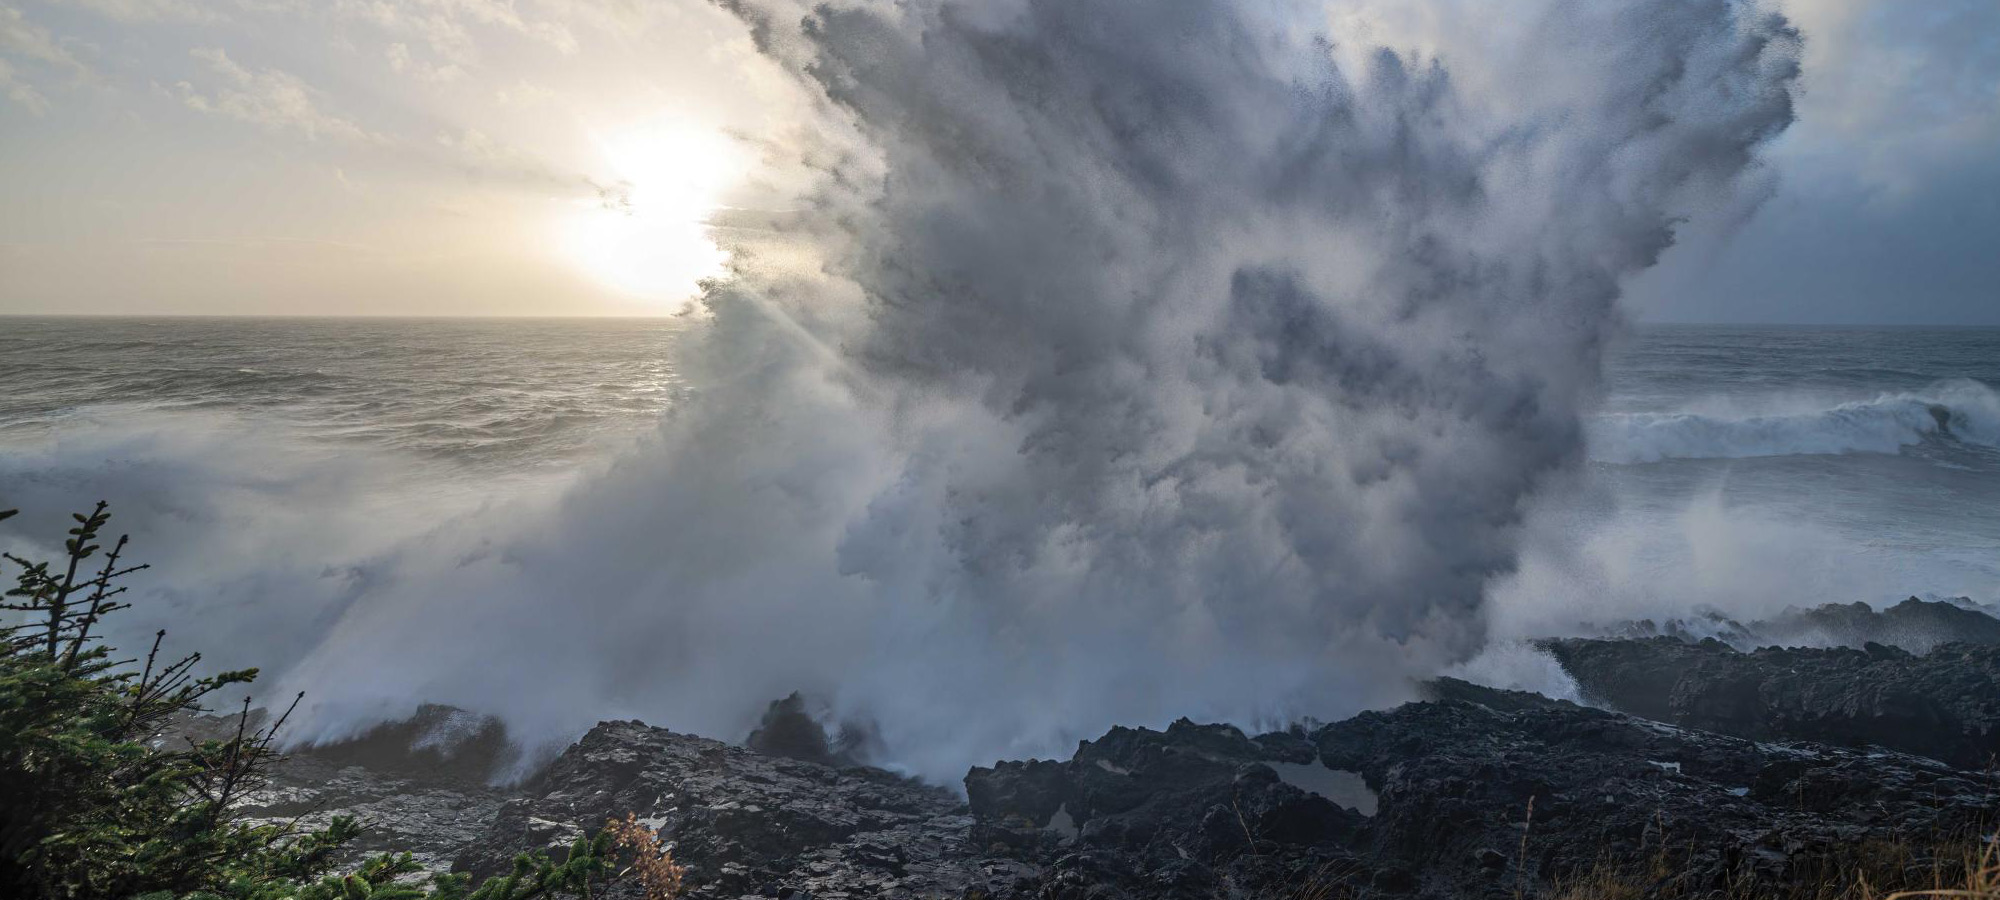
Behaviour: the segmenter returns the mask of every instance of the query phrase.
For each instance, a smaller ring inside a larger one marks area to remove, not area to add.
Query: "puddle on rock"
[[[1325,798],[1340,806],[1351,808],[1365,816],[1374,816],[1378,808],[1378,797],[1367,785],[1360,773],[1329,768],[1317,762],[1309,764],[1266,762],[1279,776],[1284,783]]]

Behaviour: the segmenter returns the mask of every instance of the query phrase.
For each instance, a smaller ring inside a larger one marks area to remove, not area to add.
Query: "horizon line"
[[[656,314],[497,314],[253,313],[189,313],[72,312],[58,313],[0,311],[0,319],[173,319],[274,320],[471,321],[605,321],[628,320],[652,321],[695,317],[688,311]],[[1678,326],[1760,328],[1774,327],[1811,328],[2000,328],[2000,322],[1771,321],[1662,320],[1637,319],[1630,324],[1641,327]]]

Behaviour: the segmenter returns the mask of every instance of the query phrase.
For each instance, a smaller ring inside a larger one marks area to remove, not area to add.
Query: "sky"
[[[784,185],[761,164],[770,139],[806,120],[790,82],[757,56],[743,27],[706,0],[0,0],[0,313],[308,315],[662,315],[678,311],[724,261],[706,234],[783,205]],[[1795,126],[1770,148],[1763,202],[1752,211],[1693,216],[1659,267],[1629,283],[1628,304],[1642,321],[2000,324],[2000,4],[1990,0],[1773,0],[1805,33],[1805,92]],[[1360,25],[1332,16],[1339,34],[1450,59],[1450,40],[1478,39],[1447,0]]]

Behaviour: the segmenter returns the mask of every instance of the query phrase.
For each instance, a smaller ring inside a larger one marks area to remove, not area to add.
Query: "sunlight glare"
[[[708,235],[707,218],[720,206],[721,193],[742,174],[743,162],[731,143],[720,133],[681,121],[666,120],[600,137],[599,154],[617,182],[602,189],[602,199],[580,203],[565,222],[563,239],[567,254],[589,275],[613,290],[662,304],[681,306],[699,292],[698,281],[722,274],[728,256]]]

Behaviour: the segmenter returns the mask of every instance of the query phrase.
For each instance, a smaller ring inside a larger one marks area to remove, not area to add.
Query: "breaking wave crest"
[[[1733,417],[1687,413],[1647,413],[1598,416],[1589,433],[1590,455],[1594,460],[1622,464],[1655,462],[1670,459],[1714,459],[1862,453],[1892,454],[1928,441],[1951,441],[1984,448],[2000,447],[2000,394],[1976,381],[1954,380],[1917,393],[1884,394],[1874,399],[1791,413]]]

